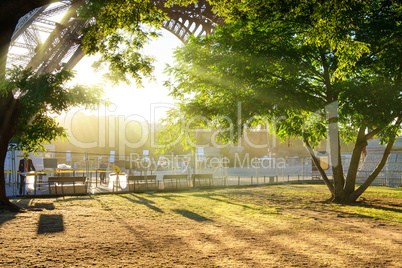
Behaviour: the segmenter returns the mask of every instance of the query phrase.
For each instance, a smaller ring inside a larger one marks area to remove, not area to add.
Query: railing
[[[166,178],[174,176],[173,171],[157,171],[145,173],[136,171],[126,175],[122,173],[116,177],[110,176],[111,174],[115,176],[114,171],[106,170],[86,170],[80,169],[76,170],[38,171],[31,178],[26,180],[26,192],[22,196],[29,196],[52,195],[56,193],[49,188],[49,178],[64,177],[68,178],[81,177],[86,177],[85,184],[87,188],[87,193],[92,194],[126,192],[166,191],[172,191],[193,188],[238,187],[279,184],[313,182],[319,182],[322,180],[312,180],[310,175],[303,176],[298,173],[277,175],[251,176],[235,176],[232,174],[228,176],[214,176],[212,172],[204,171],[204,175],[200,174],[196,174],[192,176],[181,173],[175,175],[178,177],[183,177],[180,184],[176,183],[167,182]],[[19,176],[16,182],[6,182],[7,196],[21,196],[18,192],[19,186]],[[142,177],[148,177],[152,177],[153,181],[135,179]],[[101,174],[106,174],[105,179],[101,180]],[[58,186],[57,182],[52,181],[52,185]],[[68,192],[66,195],[75,193]],[[182,187],[185,183],[186,187]]]
[[[26,188],[27,190],[20,195],[48,195],[53,193],[49,191],[48,180],[49,177],[85,177],[86,181],[87,193],[92,194],[118,192],[141,191],[165,191],[169,190],[173,191],[194,188],[217,187],[238,187],[287,183],[321,182],[320,176],[312,173],[311,166],[306,165],[292,166],[286,166],[279,168],[234,168],[223,167],[215,168],[198,168],[195,170],[189,165],[180,168],[176,166],[171,169],[156,169],[139,171],[130,169],[126,170],[126,179],[125,184],[122,176],[118,179],[110,180],[110,174],[116,171],[99,168],[88,168],[48,170],[37,171],[34,176],[26,180]],[[378,176],[371,185],[377,185],[393,187],[402,187],[402,171],[385,169]],[[20,178],[17,171],[5,171],[6,175],[6,194],[10,197],[20,196],[19,192],[20,188],[19,186]],[[153,187],[143,186],[141,181],[135,182],[139,185],[132,186],[134,182],[127,179],[130,176],[139,176],[142,175],[155,175],[155,181]],[[207,182],[196,183],[192,178],[193,174],[203,174],[211,174],[212,178]],[[359,171],[357,180],[357,184],[363,183],[370,173],[369,171]],[[172,175],[186,177],[187,181],[182,178],[180,183],[164,180],[164,175],[167,178]],[[327,174],[330,179],[333,177],[329,169]]]

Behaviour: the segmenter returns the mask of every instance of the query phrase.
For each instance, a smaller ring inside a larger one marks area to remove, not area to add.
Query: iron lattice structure
[[[197,36],[204,35],[211,35],[216,26],[222,24],[223,22],[222,18],[216,15],[212,10],[212,6],[205,0],[199,0],[197,4],[191,4],[185,7],[176,5],[168,8],[164,7],[166,0],[151,0],[158,8],[168,14],[170,21],[163,21],[163,27],[178,37],[183,43],[187,43],[187,38],[191,35]]]
[[[38,8],[30,12],[20,19],[12,38],[7,60],[7,67],[15,65],[33,69],[38,73],[43,73],[50,72],[63,67],[71,69],[80,61],[84,54],[80,47],[82,35],[81,30],[86,26],[88,22],[78,19],[76,11],[80,4],[81,0],[61,0],[60,2],[51,5]],[[162,27],[172,33],[185,44],[190,35],[198,36],[211,34],[216,26],[222,23],[222,19],[214,14],[212,8],[206,0],[201,0],[196,4],[192,4],[185,7],[175,5],[168,8],[165,7],[166,0],[151,0],[153,4],[169,15],[170,21],[164,21]]]

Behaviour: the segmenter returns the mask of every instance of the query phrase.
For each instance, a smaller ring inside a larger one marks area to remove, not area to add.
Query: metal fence
[[[6,173],[13,176],[8,176],[6,183],[7,195],[11,197],[22,196],[92,194],[128,192],[167,191],[184,190],[194,188],[205,188],[228,187],[262,185],[286,183],[300,183],[312,180],[311,173],[307,172],[302,174],[299,167],[277,170],[273,169],[269,170],[240,169],[235,169],[231,168],[221,169],[205,168],[196,170],[188,166],[188,169],[180,170],[145,170],[141,171],[135,170],[125,170],[125,172],[117,172],[112,169],[107,170],[99,169],[84,169],[70,170],[62,169],[53,171],[45,170],[32,172],[26,176],[24,192],[20,193],[20,179],[16,171],[6,171]],[[312,181],[321,181],[318,178]],[[86,178],[83,182],[81,178]],[[257,175],[262,174],[266,173],[266,175]],[[239,173],[242,175],[235,175]]]
[[[402,187],[402,171],[396,171],[384,170],[382,171],[381,171],[373,182],[372,185],[380,186],[395,187]],[[357,184],[362,184],[368,177],[371,173],[373,171],[368,171],[360,170],[358,174],[357,180]]]
[[[314,173],[310,163],[304,161],[290,165],[276,166],[260,165],[252,166],[232,167],[222,164],[222,156],[217,156],[215,160],[207,165],[205,161],[199,161],[191,156],[165,156],[153,160],[148,156],[142,156],[131,161],[118,161],[110,162],[110,156],[84,153],[67,155],[64,151],[63,156],[55,151],[40,159],[34,159],[37,163],[37,171],[26,174],[25,188],[20,192],[20,179],[17,169],[18,157],[14,154],[14,161],[6,172],[6,193],[8,197],[29,196],[69,195],[127,192],[172,191],[199,188],[232,187],[289,183],[321,182],[320,176]],[[384,170],[372,184],[395,187],[402,187],[402,171],[385,172]],[[370,175],[360,171],[359,176],[363,177],[356,182],[361,184],[363,179]],[[331,179],[332,175],[328,169],[327,174]],[[106,166],[101,166],[101,162],[106,162]],[[49,159],[57,159],[58,161],[49,161]]]

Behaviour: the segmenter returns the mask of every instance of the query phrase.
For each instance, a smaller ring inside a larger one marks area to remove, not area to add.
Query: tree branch
[[[325,172],[322,168],[317,157],[316,156],[307,138],[303,137],[303,140],[309,153],[312,158],[313,163],[314,163],[318,170],[321,176],[321,177],[326,184],[332,195],[333,198],[335,195],[334,185],[330,182]]]
[[[383,126],[384,127],[379,127],[370,132],[365,135],[364,139],[367,140],[371,139],[372,138],[377,134],[382,131],[385,127]]]
[[[382,158],[377,166],[369,176],[365,182],[356,190],[351,194],[348,201],[353,202],[368,188],[378,175],[381,171],[385,165],[394,143],[396,139],[397,134],[395,132],[395,134],[391,136],[389,141],[383,154]],[[399,117],[396,122],[394,126],[400,125],[402,122],[402,117]]]
[[[382,170],[387,160],[394,143],[396,138],[396,136],[392,136],[394,137],[391,137],[389,142],[384,152],[381,160],[377,166],[369,176],[365,182],[347,198],[349,202],[354,202],[360,195],[364,193],[364,192],[371,184]]]
[[[325,83],[325,78],[323,74],[322,74],[314,68],[310,67],[312,66],[306,62],[302,59],[298,57],[295,58],[298,59],[305,68],[310,71],[318,77],[323,78],[321,79],[316,79],[319,81]]]

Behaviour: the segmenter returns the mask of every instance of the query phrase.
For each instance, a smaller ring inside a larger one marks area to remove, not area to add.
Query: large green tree
[[[170,84],[173,96],[180,100],[179,108],[171,112],[172,117],[166,121],[166,132],[174,142],[188,137],[194,127],[208,125],[222,130],[220,134],[225,140],[233,140],[243,131],[245,126],[266,121],[273,122],[272,127],[280,137],[301,137],[331,193],[333,201],[345,203],[354,202],[367,188],[383,168],[397,135],[401,133],[402,105],[402,7],[399,1],[382,1],[378,0],[360,1],[277,1],[263,0],[225,1],[215,0],[217,12],[226,18],[226,25],[215,31],[214,35],[190,40],[188,45],[176,51],[176,64],[168,69],[174,80]],[[381,161],[363,184],[356,189],[355,184],[361,154],[368,140],[376,136],[388,144]],[[319,164],[313,149],[323,137],[329,139],[333,178],[332,183]],[[355,143],[348,172],[344,174],[339,143],[340,137]]]
[[[99,88],[90,88],[78,86],[70,87],[66,84],[72,79],[73,73],[67,70],[63,70],[50,74],[37,75],[30,70],[16,68],[9,71],[6,79],[1,80],[0,86],[1,110],[4,124],[11,127],[3,131],[0,139],[10,141],[12,138],[16,145],[13,149],[18,149],[26,151],[36,151],[42,149],[42,144],[47,143],[57,138],[66,137],[65,131],[55,120],[55,115],[66,111],[70,108],[76,106],[83,106],[87,108],[95,108],[100,104],[103,91]],[[11,210],[19,210],[19,208],[11,203],[6,196],[4,172],[1,172],[0,179],[0,207],[6,207]],[[8,143],[0,145],[0,170],[4,171],[4,164],[8,147]]]
[[[36,8],[54,2],[49,0],[5,0],[0,2],[0,22],[2,26],[0,29],[0,114],[0,177],[0,206],[4,206],[17,211],[18,207],[12,205],[6,196],[5,189],[4,162],[10,140],[21,131],[21,127],[23,127],[23,123],[30,123],[37,122],[41,120],[48,126],[56,132],[60,133],[60,129],[50,123],[50,121],[36,114],[32,114],[32,119],[36,118],[38,121],[34,120],[20,119],[23,113],[21,100],[22,101],[26,98],[23,96],[29,96],[25,91],[30,89],[25,87],[19,88],[10,88],[16,84],[17,79],[28,76],[26,72],[24,76],[21,74],[20,78],[16,77],[17,71],[11,72],[6,80],[6,64],[8,51],[13,33],[18,21],[22,16]],[[21,98],[16,98],[15,94],[18,90],[22,90]],[[42,103],[46,103],[45,99],[41,99]],[[31,127],[37,124],[31,125]]]

